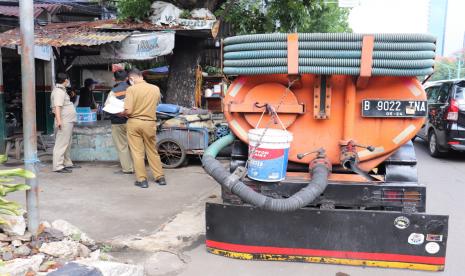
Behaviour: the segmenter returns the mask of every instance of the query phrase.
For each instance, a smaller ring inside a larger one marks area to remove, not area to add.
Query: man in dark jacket
[[[112,137],[119,156],[120,162],[122,169],[122,173],[128,174],[132,174],[134,172],[133,163],[131,156],[130,150],[128,145],[126,124],[127,122],[127,118],[121,115],[117,114],[111,114],[110,118],[112,126]],[[129,86],[127,82],[128,76],[124,70],[114,72],[114,79],[116,83],[113,88],[110,92],[106,101],[105,106],[109,103],[110,98],[115,97],[120,100],[124,100],[126,96],[126,90]]]
[[[96,82],[92,79],[89,78],[84,81],[84,87],[82,87],[79,91],[79,100],[78,107],[90,107],[91,110],[95,110],[97,109],[97,105],[94,96],[93,91],[95,87]]]

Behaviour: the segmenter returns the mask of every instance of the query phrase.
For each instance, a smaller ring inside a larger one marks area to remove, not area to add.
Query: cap
[[[86,79],[84,82],[84,86],[87,86],[85,87],[92,85],[92,84],[96,84],[99,83],[90,78]]]

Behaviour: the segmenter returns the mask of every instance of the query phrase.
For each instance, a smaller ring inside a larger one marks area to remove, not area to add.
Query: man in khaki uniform
[[[128,117],[127,128],[128,142],[132,154],[137,182],[136,180],[135,185],[144,188],[148,188],[147,176],[145,168],[145,155],[146,155],[155,180],[160,185],[166,185],[165,177],[163,172],[160,158],[156,149],[156,109],[161,97],[159,88],[144,81],[142,74],[139,70],[134,69],[129,72],[129,80],[132,85],[127,90],[125,101],[125,113]]]
[[[134,172],[132,158],[128,144],[127,133],[127,118],[118,114],[111,114],[110,119],[111,120],[112,136],[114,144],[118,153],[119,158],[122,170],[116,173],[133,174]],[[123,70],[118,71],[114,72],[114,79],[116,83],[115,85],[109,94],[105,104],[106,107],[109,103],[111,98],[116,98],[120,100],[124,100],[126,96],[126,91],[129,86],[127,82],[128,78],[127,72]]]
[[[74,105],[70,100],[70,98],[66,91],[66,87],[69,83],[67,75],[63,73],[57,73],[56,85],[51,94],[51,104],[52,110],[55,116],[54,127],[55,125],[55,143],[53,151],[53,171],[59,173],[71,173],[73,168],[79,168],[81,167],[73,164],[70,158],[70,152],[74,123],[77,122],[77,117]]]

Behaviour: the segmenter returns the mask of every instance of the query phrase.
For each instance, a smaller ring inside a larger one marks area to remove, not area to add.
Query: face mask
[[[66,82],[66,87],[71,87],[70,81],[68,79]]]
[[[129,79],[129,83],[130,85],[134,85],[134,80],[133,79]]]

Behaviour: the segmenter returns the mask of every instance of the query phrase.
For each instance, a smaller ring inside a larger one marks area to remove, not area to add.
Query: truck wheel
[[[176,139],[167,138],[165,139],[161,139],[157,144],[157,148],[162,164],[163,168],[176,168],[180,166],[185,162],[186,158],[186,153],[185,149],[182,144],[175,140]]]
[[[443,154],[439,151],[438,146],[437,136],[434,131],[435,130],[433,130],[429,132],[428,139],[428,144],[429,154],[433,157],[441,157],[442,155]]]

